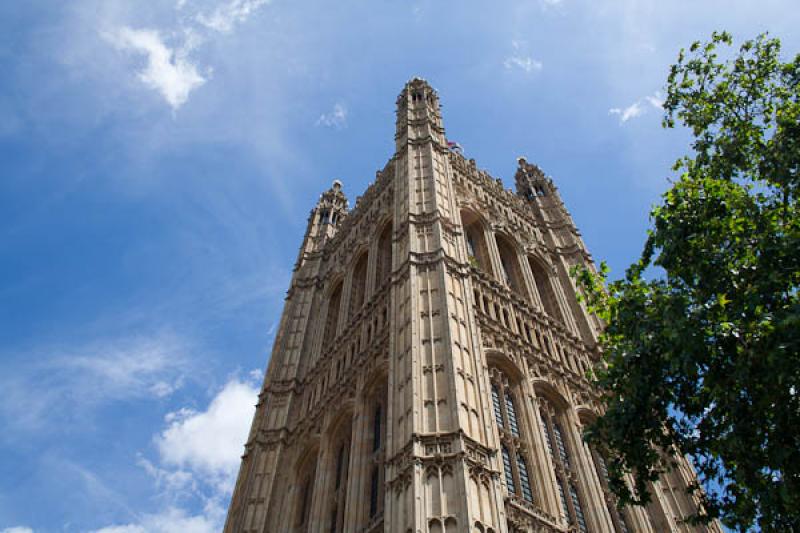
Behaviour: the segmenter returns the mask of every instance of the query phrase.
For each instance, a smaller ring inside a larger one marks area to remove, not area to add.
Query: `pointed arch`
[[[533,276],[536,287],[536,289],[545,311],[549,316],[563,323],[564,319],[553,285],[553,277],[550,271],[543,263],[540,259],[532,255],[528,255],[528,260]]]
[[[375,290],[380,288],[389,281],[392,269],[392,240],[393,226],[391,220],[384,224],[378,238],[376,269]]]
[[[555,476],[557,491],[565,519],[581,533],[588,533],[583,495],[579,489],[577,462],[574,457],[579,451],[572,448],[572,441],[567,433],[572,428],[566,415],[569,404],[557,391],[543,383],[537,383],[534,387],[539,402],[539,414],[544,438]]]
[[[493,417],[499,437],[504,487],[510,496],[528,504],[533,504],[535,499],[533,483],[529,471],[529,452],[531,448],[527,441],[528,434],[526,430],[524,412],[524,394],[520,386],[524,379],[518,379],[522,375],[508,357],[494,351],[489,359],[490,388]],[[512,370],[511,376],[502,369]]]
[[[607,462],[607,456],[601,451],[594,446],[587,444],[590,458],[605,497],[604,499],[616,533],[627,533],[632,530],[629,509],[626,508],[620,509],[617,503],[617,499],[610,489],[610,481]],[[579,421],[584,427],[593,423],[597,420],[597,415],[592,411],[587,408],[580,408],[577,411]]]
[[[295,488],[296,491],[292,511],[292,531],[296,533],[305,533],[311,530],[311,510],[314,494],[314,488],[316,480],[316,476],[318,456],[318,447],[316,445],[308,447],[300,456],[295,466],[297,484]]]
[[[349,319],[359,312],[365,302],[367,279],[368,251],[364,251],[358,257],[353,268],[351,276],[350,302],[349,309]]]
[[[385,371],[378,371],[367,378],[363,391],[363,402],[366,419],[363,427],[367,438],[363,439],[362,456],[366,459],[359,473],[366,482],[360,486],[366,487],[366,493],[361,493],[367,502],[366,509],[366,516],[361,515],[365,525],[374,523],[383,513],[385,494],[385,467],[387,443],[388,411],[388,379]]]
[[[333,287],[329,295],[323,338],[323,350],[331,344],[335,338],[337,333],[342,295],[342,281],[338,280]]]
[[[327,434],[329,465],[326,470],[332,474],[328,483],[325,495],[327,500],[325,508],[326,512],[325,517],[327,521],[326,528],[332,533],[340,533],[344,532],[345,509],[347,503],[351,455],[352,430],[353,420],[351,406],[347,405],[343,411],[330,423]]]
[[[471,210],[467,209],[462,209],[460,213],[468,259],[471,265],[490,275],[493,275],[489,251],[485,238],[485,223],[478,214]]]
[[[508,287],[522,297],[528,296],[522,271],[518,249],[514,240],[510,237],[501,233],[496,233],[495,238],[501,262],[501,276]]]

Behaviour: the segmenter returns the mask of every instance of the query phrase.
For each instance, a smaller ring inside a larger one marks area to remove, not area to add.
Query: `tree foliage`
[[[595,376],[605,395],[605,413],[589,431],[586,438],[609,452],[612,487],[624,504],[649,501],[648,483],[669,467],[676,449],[690,456],[705,489],[691,488],[705,503],[695,520],[702,521],[718,516],[730,527],[744,531],[756,525],[765,531],[800,531],[800,213],[797,208],[800,179],[800,54],[789,62],[781,62],[779,41],[764,35],[744,43],[736,52],[728,33],[714,33],[708,43],[694,43],[687,52],[682,50],[668,77],[664,127],[682,124],[693,133],[692,154],[677,161],[673,169],[681,175],[651,213],[652,226],[639,261],[629,267],[623,279],[607,283],[605,265],[597,275],[585,270],[578,274],[590,305],[607,323],[601,342],[605,363]],[[635,481],[631,486],[624,479],[629,473]]]

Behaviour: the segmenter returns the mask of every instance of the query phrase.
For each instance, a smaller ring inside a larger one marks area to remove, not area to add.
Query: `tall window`
[[[526,296],[524,283],[516,250],[513,244],[504,236],[496,235],[496,241],[501,261],[503,280],[508,287],[518,294]]]
[[[372,448],[373,452],[377,451],[381,448],[382,442],[381,434],[382,432],[382,408],[380,404],[378,404],[375,409],[373,417],[373,446]]]
[[[360,310],[364,303],[365,299],[367,275],[367,267],[368,253],[363,253],[359,258],[353,270],[351,287],[349,320]]]
[[[348,438],[340,442],[336,449],[335,464],[334,482],[329,509],[329,526],[328,531],[331,533],[342,533],[344,525],[344,513],[346,501],[349,464],[349,455],[350,443]]]
[[[371,424],[371,443],[368,443],[370,452],[367,463],[363,471],[368,480],[368,523],[372,524],[378,521],[382,515],[384,504],[384,475],[386,451],[386,419],[385,410],[387,390],[387,386],[385,381],[375,388],[368,400],[373,407],[367,422]]]
[[[381,287],[388,281],[391,273],[392,263],[392,224],[388,222],[379,236],[376,275],[376,281],[375,286],[376,290]]]
[[[626,511],[618,508],[616,498],[610,490],[608,469],[605,457],[594,448],[590,447],[591,456],[599,479],[603,489],[606,503],[616,531],[619,533],[628,533],[631,529],[629,525]]]
[[[557,483],[557,487],[563,511],[569,523],[575,525],[581,533],[588,533],[581,497],[578,488],[578,475],[572,460],[569,447],[566,441],[561,419],[561,413],[545,398],[540,398],[540,414],[546,442],[553,466]]]
[[[490,264],[488,249],[483,234],[483,227],[478,216],[470,211],[461,211],[461,218],[464,231],[464,237],[468,259],[471,265],[489,274],[493,274]]]
[[[338,324],[339,311],[341,303],[342,286],[340,281],[336,288],[333,290],[329,299],[324,333],[323,337],[325,345],[329,345],[335,338]]]
[[[533,275],[537,291],[545,311],[551,317],[563,323],[564,319],[553,287],[551,277],[538,260],[529,256],[529,262]]]
[[[295,520],[294,519],[295,526],[294,530],[298,533],[304,533],[310,530],[310,514],[315,480],[316,464],[316,459],[307,461],[304,466],[300,468],[298,477],[301,481],[298,490],[296,501]]]
[[[521,431],[521,426],[517,414],[517,409],[513,393],[509,385],[508,377],[497,369],[493,367],[490,371],[493,410],[500,437],[505,485],[510,495],[520,498],[529,503],[533,503],[534,499],[531,485],[526,452],[528,446]]]
[[[370,502],[369,515],[371,519],[376,516],[378,512],[379,498],[379,474],[378,467],[373,467],[370,476]]]

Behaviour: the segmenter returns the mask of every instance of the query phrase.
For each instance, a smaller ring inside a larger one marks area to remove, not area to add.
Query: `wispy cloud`
[[[663,97],[660,92],[656,92],[654,95],[646,96],[645,99],[652,107],[659,109],[663,109],[664,102]]]
[[[0,416],[9,428],[36,429],[57,419],[69,423],[87,416],[95,409],[112,402],[136,399],[154,399],[166,396],[182,386],[188,366],[185,352],[189,349],[185,342],[171,334],[161,333],[150,337],[146,336],[106,340],[69,348],[57,347],[35,349],[24,359],[35,362],[16,368],[4,378],[0,378],[0,387],[4,392],[0,405]]]
[[[22,526],[18,526],[14,527],[11,527],[3,529],[0,533],[33,533],[33,530],[31,528]]]
[[[327,113],[323,113],[318,119],[316,123],[317,126],[334,127],[332,128],[341,129],[347,126],[347,121],[348,111],[343,103],[336,103],[331,111]]]
[[[638,101],[623,109],[624,108],[613,108],[609,109],[609,114],[619,115],[620,119],[620,123],[624,123],[633,118],[640,116],[643,112],[643,108],[640,102]]]
[[[529,74],[535,72],[542,70],[543,66],[542,62],[535,59],[526,52],[527,44],[525,41],[513,40],[511,44],[513,50],[512,55],[504,59],[503,64],[507,70],[515,69],[519,69]]]
[[[191,515],[182,509],[174,507],[170,507],[159,513],[142,515],[139,523],[104,527],[90,533],[174,533],[178,532],[185,533],[215,533],[221,530],[221,520],[219,516],[224,516],[224,510],[220,507],[200,515]]]
[[[137,70],[137,76],[146,86],[159,92],[174,111],[186,103],[191,92],[206,83],[210,78],[213,71],[212,67],[201,68],[197,60],[192,58],[193,53],[215,35],[231,33],[237,25],[243,23],[260,7],[267,4],[270,0],[228,0],[207,9],[200,8],[191,14],[188,0],[178,0],[175,6],[176,11],[180,13],[177,24],[167,28],[136,28],[126,25],[101,33],[108,42],[118,49],[129,51],[145,56],[147,65]]]
[[[649,108],[659,109],[663,109],[663,98],[659,91],[651,95],[646,96],[637,100],[628,106],[623,108],[612,108],[607,112],[611,115],[618,115],[620,124],[625,123],[646,113]]]
[[[267,4],[269,0],[230,0],[219,5],[209,12],[201,12],[197,14],[196,21],[203,26],[209,29],[222,33],[228,33],[239,23],[243,23],[256,10],[263,5]]]

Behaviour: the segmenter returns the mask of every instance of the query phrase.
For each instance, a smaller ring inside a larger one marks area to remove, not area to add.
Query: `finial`
[[[340,190],[341,189],[343,185],[341,181],[338,179],[334,179],[332,183],[332,187],[331,188],[336,191]]]

